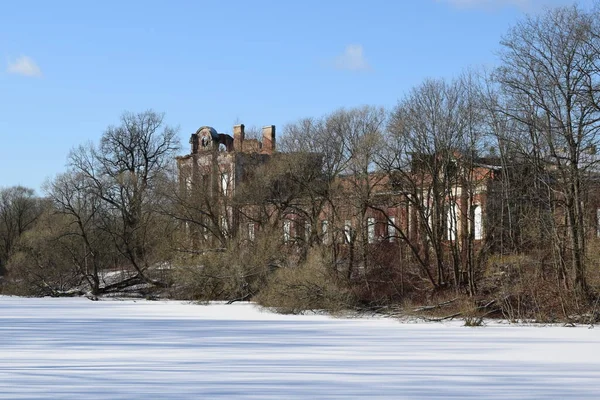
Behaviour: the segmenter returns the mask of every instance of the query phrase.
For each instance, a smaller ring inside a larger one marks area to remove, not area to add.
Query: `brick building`
[[[182,189],[202,200],[206,209],[205,222],[200,236],[208,240],[211,235],[222,238],[240,236],[252,239],[260,227],[252,218],[248,218],[250,205],[246,205],[246,210],[241,210],[232,200],[241,184],[252,177],[256,168],[267,163],[276,153],[276,126],[267,126],[262,129],[262,138],[246,139],[244,125],[235,125],[233,129],[233,136],[217,132],[213,127],[203,126],[190,137],[191,153],[177,158]],[[403,183],[388,174],[371,174],[365,183],[371,190],[370,207],[360,213],[345,203],[334,212],[332,206],[324,205],[316,216],[310,217],[298,207],[283,212],[280,224],[282,241],[293,243],[316,241],[346,243],[359,239],[370,244],[414,241],[415,245],[425,243],[422,223],[425,218],[432,222],[435,218],[432,201],[428,193],[429,183],[426,176],[417,179],[421,179],[419,192],[405,190]],[[494,167],[478,160],[469,164],[471,169],[469,187],[457,178],[444,204],[445,209],[441,214],[437,210],[438,219],[443,218],[445,240],[457,242],[469,238],[476,241],[482,240],[484,236],[487,184],[494,179]],[[352,176],[337,177],[341,189],[338,195],[340,203],[348,202],[356,193],[357,179]],[[452,161],[457,169],[461,162],[459,154]],[[416,162],[412,169],[419,169]]]
[[[266,163],[275,151],[275,126],[265,126],[262,130],[262,141],[255,138],[246,139],[244,124],[233,126],[233,137],[227,134],[219,133],[213,128],[209,126],[203,126],[190,136],[191,153],[177,158],[181,191],[186,193],[196,201],[196,206],[200,209],[204,208],[196,218],[200,221],[201,232],[194,232],[196,239],[211,241],[213,237],[223,240],[236,235],[239,228],[239,210],[234,207],[232,200],[238,186],[256,166]]]

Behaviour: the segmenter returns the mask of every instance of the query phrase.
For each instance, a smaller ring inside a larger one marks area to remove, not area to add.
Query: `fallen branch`
[[[432,322],[439,322],[457,317],[462,315],[462,312],[457,312],[459,313],[452,314],[444,317],[438,318],[423,318],[427,321]]]
[[[496,303],[496,300],[492,300],[485,304],[486,305],[478,306],[477,308],[478,312],[480,310],[484,310],[488,308],[492,305]]]
[[[249,293],[239,298],[233,299],[228,301],[226,304],[233,304],[235,302],[240,301],[244,301],[251,297],[251,293]]]
[[[427,311],[443,307],[444,306],[448,305],[456,301],[457,299],[458,298],[454,298],[454,299],[443,302],[436,305],[427,306],[423,306],[413,310],[413,312],[416,312]]]

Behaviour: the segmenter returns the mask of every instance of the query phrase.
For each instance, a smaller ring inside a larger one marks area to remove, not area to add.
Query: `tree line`
[[[600,126],[600,9],[584,10],[574,4],[524,18],[502,37],[498,68],[470,70],[453,79],[427,79],[403,95],[392,109],[369,106],[338,110],[323,116],[300,119],[285,126],[278,150],[266,165],[257,163],[233,195],[215,199],[214,191],[202,186],[183,191],[174,160],[180,149],[176,129],[163,123],[163,115],[152,111],[122,115],[119,124],[104,131],[98,144],[86,144],[71,150],[67,170],[44,185],[44,198],[21,186],[0,190],[0,267],[4,292],[37,295],[89,292],[94,296],[131,289],[165,293],[177,298],[238,300],[247,298],[286,311],[322,308],[380,307],[461,298],[462,313],[498,313],[510,318],[532,317],[545,320],[588,313],[597,301],[600,282],[598,228],[600,204],[598,137]],[[457,206],[460,198],[472,205],[485,183],[486,200],[483,241],[476,238],[474,227],[477,209]],[[237,231],[222,222],[223,202],[239,210],[247,224]],[[375,211],[382,215],[389,232],[385,239],[373,244],[370,217]],[[282,229],[291,215],[301,217],[303,228],[294,230],[293,247],[284,239]],[[394,205],[408,209],[417,217],[409,223],[387,213],[386,207]],[[493,178],[475,173],[482,165],[494,172]],[[346,216],[352,215],[352,230],[345,225]],[[320,218],[325,209],[329,214],[326,226]],[[465,221],[463,227],[453,226],[449,221]]]

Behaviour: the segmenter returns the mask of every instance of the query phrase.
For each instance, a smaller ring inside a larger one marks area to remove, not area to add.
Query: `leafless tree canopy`
[[[600,131],[599,84],[598,66],[600,61],[597,14],[583,11],[576,6],[553,9],[541,16],[529,17],[515,26],[501,41],[504,49],[501,55],[503,64],[497,71],[496,78],[506,99],[505,106],[497,110],[517,122],[524,134],[516,136],[509,133],[500,139],[520,143],[519,147],[526,150],[526,156],[539,166],[553,165],[557,170],[560,181],[560,197],[567,217],[568,235],[571,250],[570,255],[575,284],[580,292],[587,292],[586,271],[586,259],[585,215],[583,204],[588,188],[589,173],[596,173],[598,160],[595,155]]]
[[[41,213],[42,207],[41,200],[35,197],[33,190],[20,186],[10,188],[0,189],[0,275],[3,274],[6,264],[13,251],[18,239],[26,231],[32,228],[35,222]]]

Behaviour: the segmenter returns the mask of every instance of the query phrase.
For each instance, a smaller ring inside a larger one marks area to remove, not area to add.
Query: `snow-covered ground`
[[[466,328],[458,322],[445,324],[403,323],[387,319],[334,319],[323,316],[284,316],[263,312],[249,304],[203,306],[178,302],[122,301],[115,300],[94,302],[84,299],[31,299],[0,296],[0,399],[203,399],[207,398],[302,399],[350,398],[465,399],[600,399],[600,329],[526,326],[491,324],[482,328]]]

